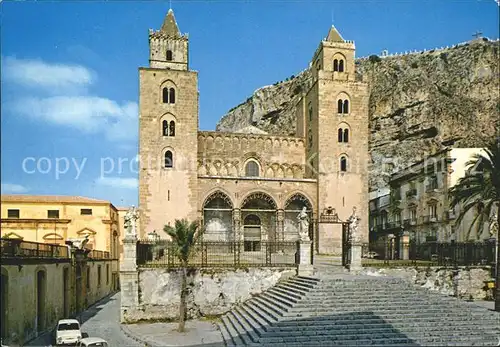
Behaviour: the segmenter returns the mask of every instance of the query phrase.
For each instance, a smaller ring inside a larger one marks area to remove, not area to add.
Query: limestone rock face
[[[356,69],[370,85],[369,117],[371,134],[369,139],[371,159],[370,191],[385,186],[391,172],[407,166],[452,144],[458,147],[482,147],[493,138],[500,135],[499,64],[499,52],[500,42],[480,39],[446,49],[379,58],[375,56],[369,59],[357,59]],[[232,131],[252,125],[274,135],[295,135],[296,120],[295,116],[296,104],[301,94],[311,83],[311,73],[307,70],[290,80],[259,89],[245,102],[229,111],[220,121],[215,130]]]

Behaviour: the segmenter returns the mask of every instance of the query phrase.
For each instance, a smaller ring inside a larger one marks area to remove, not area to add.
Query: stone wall
[[[59,319],[67,318],[75,316],[81,311],[115,291],[117,284],[113,280],[113,270],[117,268],[117,260],[89,260],[77,274],[77,265],[72,263],[70,259],[51,259],[37,260],[16,258],[15,263],[10,259],[2,259],[1,273],[2,277],[1,290],[2,297],[1,314],[3,343],[10,345],[22,344],[53,328]]]
[[[489,267],[475,268],[459,267],[457,272],[454,268],[432,267],[408,267],[406,268],[385,268],[381,269],[369,268],[364,268],[362,273],[373,276],[390,276],[402,278],[412,283],[419,285],[432,291],[436,291],[442,294],[452,296],[457,296],[462,299],[485,300],[491,300],[493,293],[492,289],[487,289],[484,282],[492,279],[492,269]]]
[[[192,270],[188,275],[188,318],[196,318],[202,316],[209,316],[220,315],[228,311],[235,306],[243,302],[275,285],[278,281],[295,275],[295,268],[286,269],[258,268],[230,270]],[[129,323],[145,320],[172,320],[178,318],[180,295],[180,271],[170,271],[166,269],[139,269],[139,305],[135,307],[122,301],[122,322]]]

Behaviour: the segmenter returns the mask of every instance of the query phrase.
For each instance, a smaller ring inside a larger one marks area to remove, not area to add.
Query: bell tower
[[[165,18],[160,30],[156,31],[152,29],[149,30],[149,37],[150,57],[149,59],[150,67],[155,68],[160,68],[178,70],[189,70],[188,62],[189,42],[187,34],[181,35],[172,9],[170,9]]]
[[[139,101],[139,145],[140,163],[139,182],[140,236],[144,237],[147,233],[155,231],[164,238],[163,227],[167,224],[174,225],[175,219],[187,218],[190,222],[198,219],[197,210],[197,171],[198,97],[198,76],[196,71],[189,70],[188,57],[188,35],[180,33],[173,11],[169,10],[159,31],[149,29],[149,67],[139,67],[140,90]]]
[[[369,129],[368,108],[369,94],[368,85],[355,75],[355,43],[344,39],[333,25],[327,35],[320,43],[311,61],[310,68],[313,79],[309,90],[305,91],[298,110],[297,125],[298,134],[306,139],[306,173],[309,177],[317,180],[317,190],[318,212],[330,207],[335,208],[341,220],[346,220],[355,206],[361,219],[359,230],[363,240],[368,240],[368,145]],[[324,247],[323,252],[340,252],[342,239],[341,228],[334,232],[325,232],[319,241]],[[328,242],[323,238],[327,236]]]

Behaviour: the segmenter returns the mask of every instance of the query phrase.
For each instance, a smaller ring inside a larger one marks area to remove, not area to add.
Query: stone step
[[[304,295],[286,290],[287,289],[280,287],[276,286],[270,289],[271,291],[277,292],[293,297],[299,300],[303,298],[304,296]]]
[[[289,283],[296,284],[301,286],[306,287],[310,289],[315,288],[317,285],[317,283],[299,278],[292,278],[287,281]]]
[[[259,298],[269,304],[273,305],[282,313],[288,312],[292,307],[282,303],[281,300],[278,300],[271,296],[266,294],[267,295],[260,295]]]
[[[348,324],[340,325],[334,325],[314,327],[315,326],[297,326],[271,327],[266,333],[275,336],[312,335],[320,335],[326,332],[332,335],[340,335],[358,332],[374,334],[398,331],[406,335],[419,336],[422,334],[431,336],[436,334],[449,333],[452,327],[454,335],[460,332],[470,333],[472,331],[479,334],[492,334],[496,330],[489,326],[477,325],[473,330],[471,325],[455,326],[436,325],[435,323],[422,322],[420,326],[415,325],[411,326],[404,324],[389,324],[382,322],[373,324],[357,325]]]
[[[240,312],[239,310],[231,310],[230,313],[232,316],[227,317],[230,319],[234,319],[239,324],[232,324],[241,328],[238,330],[241,336],[246,340],[250,342],[250,343],[259,341],[260,335],[257,333],[258,329],[256,326],[254,330],[254,328]]]
[[[304,295],[309,292],[310,288],[297,285],[292,283],[285,282],[283,283],[278,284],[278,287],[285,288],[290,291],[292,291],[302,295]]]
[[[274,316],[280,316],[282,317],[284,312],[283,311],[280,307],[275,305],[274,303],[264,300],[259,296],[258,296],[254,298],[253,303],[258,303],[266,308],[266,310],[271,311],[276,315]]]
[[[320,283],[321,281],[322,280],[316,277],[304,276],[298,275],[300,276],[296,276],[297,279],[299,279],[312,282],[313,283]]]
[[[278,321],[275,317],[271,315],[266,311],[262,310],[259,306],[247,303],[244,303],[241,307],[247,314],[251,316],[263,326],[265,330],[269,330],[274,323],[278,322]]]
[[[271,293],[276,296],[278,296],[282,298],[287,300],[287,301],[292,303],[295,304],[301,301],[302,299],[303,298],[299,298],[289,295],[288,292],[284,294],[284,291],[278,291],[273,287],[266,291],[267,294]]]
[[[251,307],[256,307],[260,310],[264,312],[266,312],[267,315],[271,317],[276,321],[278,321],[282,319],[283,318],[282,314],[277,312],[273,309],[270,310],[267,305],[262,304],[260,301],[253,299],[247,304]]]
[[[231,340],[225,342],[229,345],[238,346],[244,345],[245,343],[239,335],[238,331],[235,328],[232,321],[226,316],[228,315],[223,315],[221,318],[224,326],[230,336]]]
[[[260,296],[267,297],[269,297],[279,302],[289,308],[297,304],[297,301],[292,301],[283,295],[276,294],[270,291],[268,291],[264,294]]]
[[[221,322],[217,323],[219,330],[220,331],[223,338],[223,340],[226,346],[234,346],[234,344],[232,340],[232,338],[228,330],[222,320],[221,318]]]
[[[460,310],[440,309],[433,306],[425,307],[419,307],[414,310],[407,306],[395,306],[389,307],[381,305],[377,306],[359,306],[356,304],[351,305],[344,305],[319,307],[315,306],[311,307],[294,307],[282,311],[293,313],[321,313],[325,315],[337,314],[356,313],[368,312],[372,314],[388,316],[391,314],[400,315],[408,315],[417,313],[421,315],[450,316],[471,317],[494,317],[494,315],[488,315],[480,310]]]
[[[416,314],[406,315],[402,315],[398,318],[378,317],[371,314],[357,314],[354,316],[349,316],[343,315],[339,317],[323,316],[303,318],[299,320],[293,319],[281,320],[273,326],[312,326],[310,325],[319,326],[361,324],[370,324],[380,322],[381,320],[394,324],[408,322],[426,322],[424,321],[442,323],[442,317],[430,316],[426,314],[420,315]],[[451,316],[453,317],[447,317],[447,322],[451,323],[478,324],[491,324],[493,327],[498,321],[498,319],[491,318],[486,318],[479,320],[473,319],[473,322],[464,322],[462,317]]]

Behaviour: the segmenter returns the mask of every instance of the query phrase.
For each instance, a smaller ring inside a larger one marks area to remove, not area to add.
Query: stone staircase
[[[227,346],[306,346],[319,345],[323,346],[340,345],[429,346],[497,346],[500,342],[500,314],[474,304],[438,294],[416,286],[397,278],[336,274],[321,276],[321,280],[307,277],[294,277],[256,296],[224,315],[220,324],[221,331]]]

